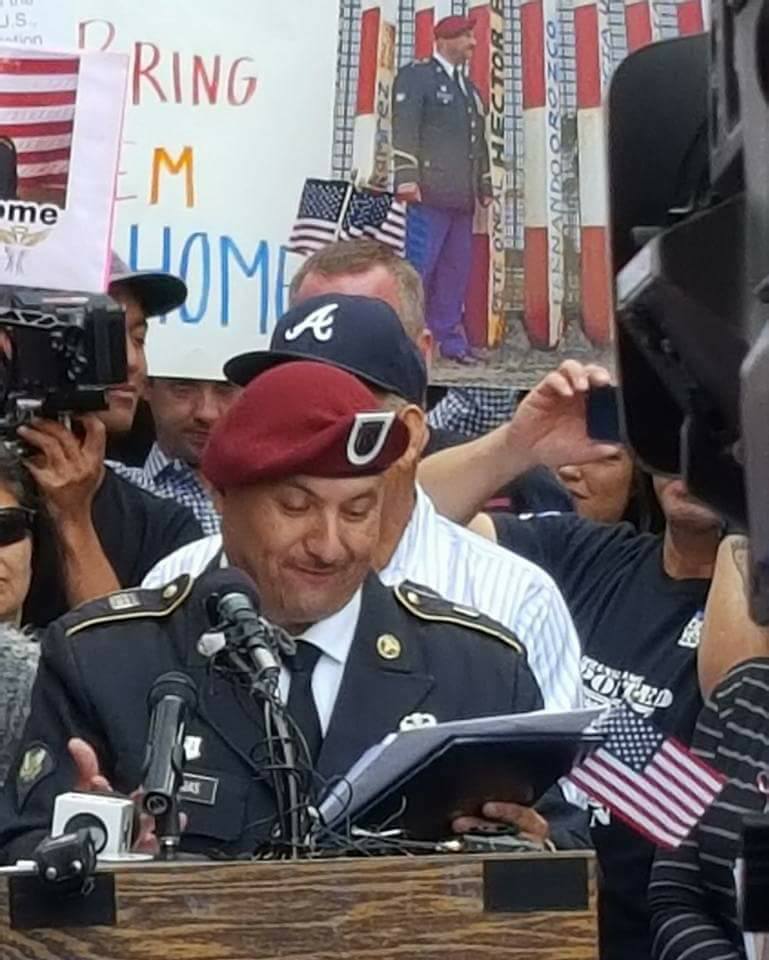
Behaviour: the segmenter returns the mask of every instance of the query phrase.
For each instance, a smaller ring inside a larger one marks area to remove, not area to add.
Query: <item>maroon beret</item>
[[[473,30],[475,26],[475,22],[472,18],[463,16],[454,15],[443,18],[436,23],[434,29],[434,36],[438,39],[453,39],[465,33]]]
[[[202,472],[217,489],[224,490],[299,474],[331,478],[353,477],[381,473],[404,453],[408,445],[408,429],[393,413],[382,411],[374,394],[355,377],[326,363],[307,361],[295,361],[268,370],[251,381],[213,430],[202,459]]]

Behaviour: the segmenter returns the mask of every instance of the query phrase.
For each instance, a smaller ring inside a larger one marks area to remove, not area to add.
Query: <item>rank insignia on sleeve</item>
[[[23,755],[16,776],[17,806],[20,811],[32,788],[55,769],[55,761],[50,751],[46,745],[38,741],[30,745]]]

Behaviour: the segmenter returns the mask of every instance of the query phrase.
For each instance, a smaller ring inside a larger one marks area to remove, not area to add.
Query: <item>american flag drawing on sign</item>
[[[348,240],[368,236],[385,244],[402,256],[405,249],[406,207],[387,192],[377,193],[355,189],[349,182],[341,180],[312,179],[305,181],[298,213],[288,244],[288,250],[308,255],[337,240]]]
[[[64,204],[69,173],[79,66],[79,57],[26,57],[22,58],[0,58],[0,137],[9,138],[14,144],[17,156],[18,196],[22,199],[34,200],[45,199]]]
[[[723,788],[726,778],[694,755],[682,744],[658,731],[651,723],[625,705],[610,712],[607,718],[596,725],[607,736],[601,746],[574,767],[568,777],[588,795],[603,804],[632,828],[660,846],[674,849],[684,840]]]

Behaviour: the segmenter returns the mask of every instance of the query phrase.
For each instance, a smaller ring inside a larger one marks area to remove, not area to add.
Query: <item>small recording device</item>
[[[620,419],[617,388],[611,385],[602,387],[592,388],[587,395],[586,406],[586,420],[588,436],[594,440],[607,443],[622,444],[623,442]]]
[[[135,823],[135,809],[133,801],[125,797],[87,792],[67,792],[58,796],[55,802],[51,834],[53,838],[85,830],[91,838],[97,858],[106,861],[152,859],[149,855],[131,854]]]
[[[68,415],[107,409],[106,389],[126,381],[125,315],[122,307],[106,295],[71,295],[9,287],[0,288],[0,441],[15,444],[17,427],[34,417],[65,419]]]

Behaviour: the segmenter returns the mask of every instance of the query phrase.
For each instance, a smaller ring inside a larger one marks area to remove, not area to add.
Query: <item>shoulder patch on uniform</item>
[[[75,608],[68,616],[68,624],[64,634],[71,637],[93,626],[119,622],[132,619],[161,618],[171,615],[186,599],[192,589],[193,579],[189,574],[183,574],[164,586],[154,589],[137,588],[118,591]]]
[[[55,770],[56,763],[52,753],[44,743],[37,741],[29,745],[20,760],[16,775],[17,812],[21,812],[27,797],[34,786]]]
[[[410,613],[423,620],[436,622],[449,623],[467,628],[499,640],[515,650],[519,654],[525,656],[526,652],[524,646],[516,636],[499,623],[470,607],[448,601],[431,589],[407,581],[394,588],[395,597]]]

